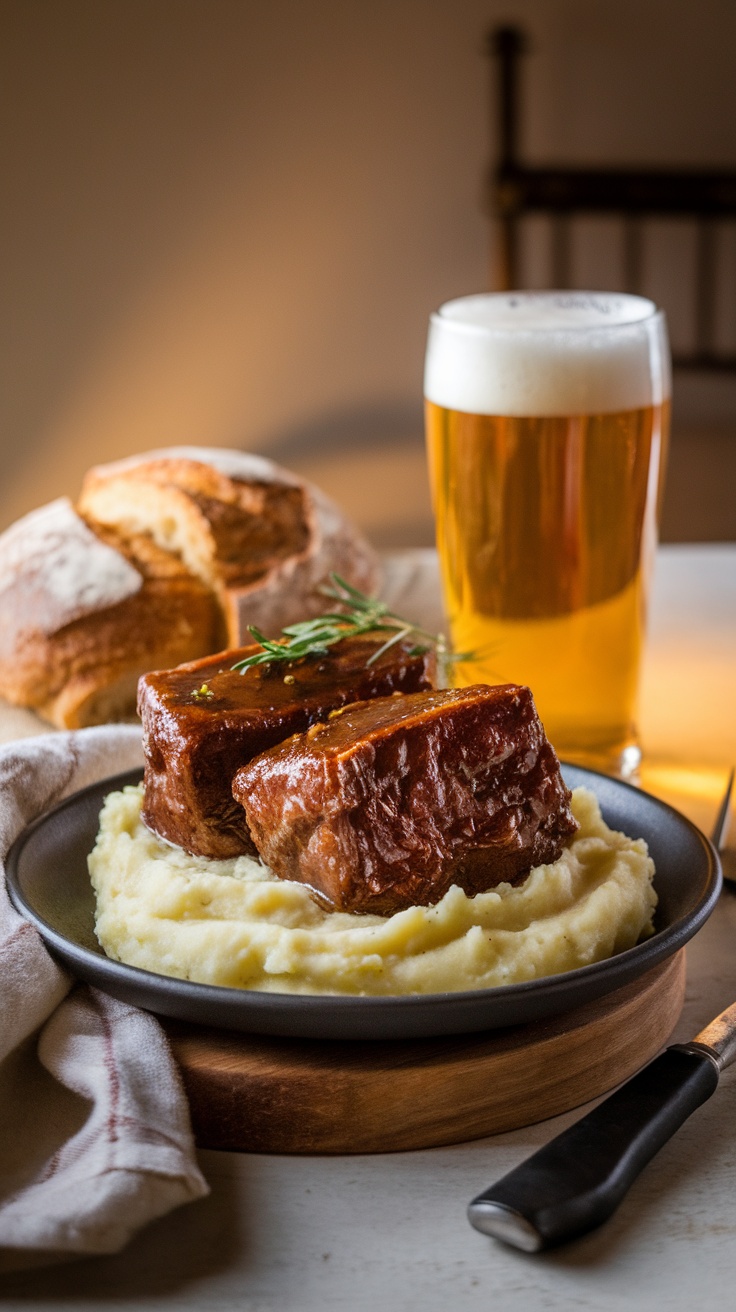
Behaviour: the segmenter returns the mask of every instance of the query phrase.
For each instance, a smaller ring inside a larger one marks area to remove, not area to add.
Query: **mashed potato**
[[[97,900],[96,935],[109,957],[153,972],[204,983],[273,992],[364,995],[416,994],[486,988],[553,975],[609,957],[650,933],[656,897],[652,884],[654,868],[644,843],[610,830],[603,822],[595,795],[584,789],[574,791],[572,807],[581,829],[556,863],[534,869],[519,888],[505,884],[471,898],[455,886],[434,907],[412,907],[388,917],[328,912],[317,906],[303,885],[278,879],[258,861],[245,857],[219,861],[194,857],[161,842],[140,823],[142,788],[127,788],[106,798],[96,845],[88,861]]]

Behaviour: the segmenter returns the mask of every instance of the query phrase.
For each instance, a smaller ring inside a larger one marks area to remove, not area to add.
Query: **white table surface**
[[[528,1312],[629,1309],[633,1312],[690,1312],[693,1307],[725,1309],[736,1305],[736,1070],[725,1071],[715,1096],[693,1116],[644,1172],[613,1219],[599,1230],[551,1254],[524,1255],[475,1233],[464,1218],[468,1200],[580,1115],[579,1111],[519,1131],[459,1146],[393,1155],[300,1159],[203,1151],[200,1161],[213,1193],[150,1226],[120,1255],[0,1276],[0,1305],[19,1309],[101,1307],[125,1309],[245,1309],[249,1312],[322,1312],[328,1310]],[[729,766],[736,758],[736,546],[666,547],[658,556],[644,690],[645,785],[676,803],[705,829],[710,829]],[[736,997],[736,894],[727,888],[709,922],[689,946],[686,1006],[674,1037],[685,1041]],[[404,592],[425,610],[434,605],[431,556],[413,553],[402,568],[419,571]],[[0,738],[39,731],[33,716],[0,712]],[[736,852],[730,847],[724,861],[736,876]],[[417,598],[417,580],[427,594]]]

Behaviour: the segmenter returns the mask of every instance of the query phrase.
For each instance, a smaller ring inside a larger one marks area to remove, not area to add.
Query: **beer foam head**
[[[624,294],[543,292],[483,294],[450,301],[431,317],[425,369],[425,397],[438,405],[470,413],[517,416],[546,416],[618,412],[660,403],[671,395],[669,353],[664,316],[649,299]]]

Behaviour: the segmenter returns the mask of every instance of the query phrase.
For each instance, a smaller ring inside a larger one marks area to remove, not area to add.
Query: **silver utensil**
[[[735,771],[732,767],[728,780],[725,793],[718,812],[711,837],[712,844],[718,852],[722,852],[727,842],[731,811],[731,797],[734,781]],[[736,871],[732,873],[724,868],[723,876],[730,884],[736,884]]]
[[[716,1090],[721,1071],[736,1058],[736,1002],[687,1043],[672,1045],[585,1117],[578,1121],[470,1203],[467,1218],[476,1229],[526,1252],[535,1252],[564,1242],[597,1227],[611,1216],[642,1169],[685,1121]],[[712,834],[712,844],[719,852],[725,844],[734,774],[732,769]]]

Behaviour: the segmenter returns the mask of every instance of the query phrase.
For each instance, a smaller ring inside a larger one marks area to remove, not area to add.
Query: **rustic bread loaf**
[[[250,624],[273,636],[285,625],[321,613],[325,602],[315,590],[331,571],[339,574],[364,591],[374,592],[379,580],[377,560],[371,548],[327,497],[312,485],[263,458],[239,452],[205,448],[187,447],[163,449],[90,470],[84,481],[78,506],[91,524],[112,527],[124,535],[148,533],[160,547],[179,556],[189,570],[203,581],[217,597],[223,620],[222,646],[235,647],[250,641]]]
[[[76,727],[134,715],[138,676],[151,670],[168,668],[250,641],[249,624],[275,635],[285,624],[318,614],[326,605],[315,589],[333,570],[367,592],[375,590],[379,577],[376,557],[368,544],[321,491],[267,460],[240,452],[186,447],[161,449],[89,471],[76,510],[66,497],[27,515],[0,536],[0,694],[15,704],[33,709],[59,727]]]
[[[151,538],[137,533],[124,540],[110,529],[93,531],[65,497],[27,515],[0,536],[0,691],[10,702],[32,708],[59,728],[73,728],[134,715],[138,677],[152,668],[163,667],[203,655],[216,645],[219,625],[218,608],[209,590],[173,555],[162,550]]]

